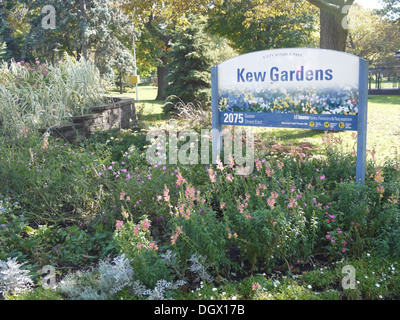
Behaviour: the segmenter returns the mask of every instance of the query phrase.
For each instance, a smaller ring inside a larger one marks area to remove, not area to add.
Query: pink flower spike
[[[141,227],[142,227],[144,231],[146,231],[150,228],[151,224],[149,220],[146,219],[142,221]]]
[[[324,175],[320,177],[320,180],[325,180],[326,177]]]
[[[252,289],[253,291],[257,291],[261,287],[259,283],[252,283]]]
[[[123,221],[117,220],[116,223],[116,229],[119,230],[120,230],[124,223]]]

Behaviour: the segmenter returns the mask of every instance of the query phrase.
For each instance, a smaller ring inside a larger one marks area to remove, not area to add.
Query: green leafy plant
[[[116,229],[114,233],[114,239],[118,249],[122,253],[130,260],[137,276],[147,287],[154,287],[158,281],[162,279],[167,280],[171,279],[172,276],[170,271],[159,255],[158,252],[159,249],[157,245],[150,235],[150,230],[151,223],[146,217],[142,217],[139,223],[135,224],[132,218],[126,212],[124,215],[128,221],[117,220],[116,225]]]
[[[21,255],[20,249],[24,244],[24,237],[26,225],[26,217],[22,214],[18,214],[18,209],[20,208],[17,202],[12,202],[11,198],[0,198],[0,244],[1,242],[0,251],[0,260],[4,260],[11,255],[12,256],[16,256]]]

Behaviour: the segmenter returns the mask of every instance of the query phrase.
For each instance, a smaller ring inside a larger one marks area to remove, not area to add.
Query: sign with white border
[[[254,52],[238,56],[223,62],[212,68],[212,94],[213,128],[221,131],[223,125],[238,126],[269,127],[296,128],[317,130],[352,131],[358,131],[357,169],[356,180],[360,183],[365,184],[366,136],[367,124],[368,86],[368,62],[354,55],[337,51],[322,49],[298,48],[289,48]],[[213,138],[213,149],[215,154],[220,154],[221,140],[216,134]]]

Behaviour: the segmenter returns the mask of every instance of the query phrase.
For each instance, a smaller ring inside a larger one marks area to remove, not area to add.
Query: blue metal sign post
[[[357,157],[356,170],[356,182],[361,184],[365,184],[366,168],[366,153],[367,131],[367,125],[368,103],[368,70],[369,68],[367,60],[360,59],[359,84],[359,102],[358,125]]]
[[[361,184],[365,184],[366,166],[367,116],[368,104],[368,62],[356,56],[341,52],[321,49],[298,49],[294,48],[263,51],[246,54],[226,61],[211,69],[212,79],[212,112],[213,164],[221,153],[222,147],[222,125],[237,126],[270,127],[297,128],[317,130],[358,131],[356,174],[356,181]]]
[[[222,126],[220,122],[219,100],[218,83],[218,66],[216,66],[211,69],[212,93],[212,145],[213,151],[212,149],[213,158],[212,160],[215,165],[218,156],[221,154],[222,142]]]

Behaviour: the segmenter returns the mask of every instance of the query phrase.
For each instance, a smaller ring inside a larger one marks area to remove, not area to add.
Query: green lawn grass
[[[136,101],[136,106],[137,112],[139,116],[139,121],[144,121],[152,125],[156,125],[164,121],[168,118],[163,112],[162,106],[167,102],[163,100],[156,100],[157,94],[157,87],[153,86],[146,86],[138,85],[138,95],[139,101]],[[115,97],[124,98],[131,98],[136,100],[136,89],[127,89],[122,95],[115,89],[111,90],[109,94]]]

